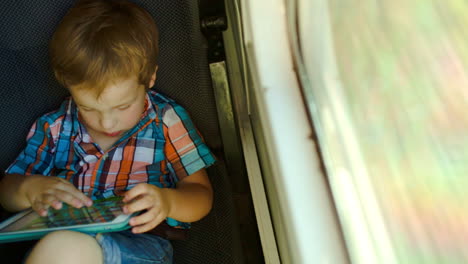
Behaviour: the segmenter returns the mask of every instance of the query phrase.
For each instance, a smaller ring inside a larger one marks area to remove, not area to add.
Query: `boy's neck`
[[[122,136],[118,137],[105,137],[107,136],[100,134],[102,133],[97,133],[85,126],[92,141],[98,145],[101,149],[103,152],[107,152]]]

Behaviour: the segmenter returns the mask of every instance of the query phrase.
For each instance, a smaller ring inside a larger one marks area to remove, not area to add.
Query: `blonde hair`
[[[138,82],[148,88],[149,83],[157,65],[158,45],[158,32],[156,24],[149,13],[135,4],[127,1],[84,0],[77,3],[64,17],[51,39],[49,49],[51,66],[58,81],[65,87],[78,86],[95,90],[99,95],[107,84],[117,80],[134,76],[138,76]]]

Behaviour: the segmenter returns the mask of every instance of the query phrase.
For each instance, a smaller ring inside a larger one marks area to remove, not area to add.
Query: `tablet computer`
[[[62,208],[57,210],[50,207],[47,216],[43,217],[39,215],[31,209],[28,209],[18,213],[0,223],[0,243],[12,242],[26,240],[33,240],[38,239],[51,232],[59,230],[71,230],[88,233],[99,233],[125,230],[131,228],[128,224],[129,220],[133,215],[124,214],[122,210],[123,202],[123,197],[112,197],[93,201],[93,205],[89,207],[75,208],[64,203]]]

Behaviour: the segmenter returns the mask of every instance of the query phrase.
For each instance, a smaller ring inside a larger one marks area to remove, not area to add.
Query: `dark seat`
[[[239,239],[238,228],[235,219],[231,190],[222,156],[222,148],[217,116],[203,36],[199,29],[198,0],[164,0],[160,1],[144,0],[134,2],[138,3],[152,14],[160,28],[160,52],[158,78],[155,89],[173,98],[187,109],[210,147],[214,150],[220,161],[208,171],[215,190],[215,201],[213,210],[205,219],[193,224],[188,241],[174,241],[175,255],[175,263],[244,263]],[[35,1],[23,0],[5,0],[0,2],[0,116],[2,123],[0,127],[0,170],[4,171],[24,146],[27,132],[34,120],[44,113],[55,109],[68,93],[55,80],[49,66],[47,48],[48,42],[56,26],[65,13],[74,3],[70,0],[39,0]],[[31,243],[21,243],[1,245],[1,262],[11,253],[31,246]]]

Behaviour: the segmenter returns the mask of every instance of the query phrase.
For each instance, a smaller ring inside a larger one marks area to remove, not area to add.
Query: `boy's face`
[[[137,77],[121,80],[105,87],[98,98],[92,89],[79,89],[75,87],[70,87],[71,94],[78,107],[81,119],[88,131],[93,137],[102,138],[113,138],[118,139],[127,131],[134,127],[140,121],[145,106],[146,94],[146,90],[143,85],[138,83]]]

